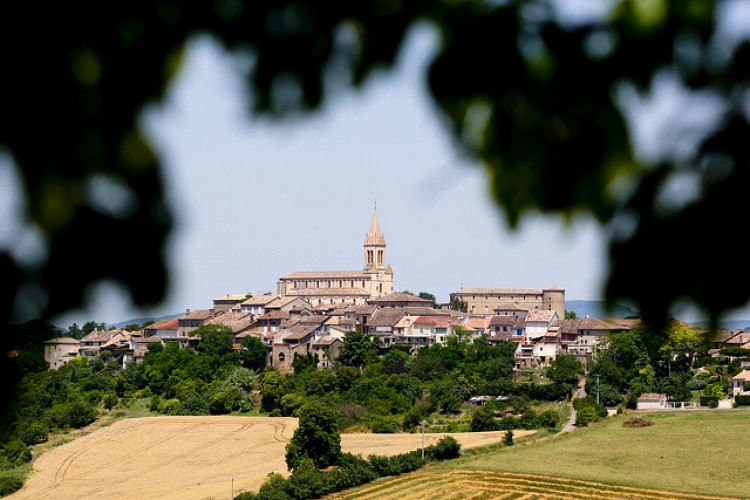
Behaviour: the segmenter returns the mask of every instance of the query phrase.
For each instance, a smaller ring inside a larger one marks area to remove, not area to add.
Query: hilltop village
[[[431,299],[394,291],[394,272],[386,258],[387,245],[375,211],[363,245],[363,267],[353,271],[295,272],[279,277],[276,292],[255,296],[239,293],[230,293],[213,299],[211,309],[187,310],[181,317],[156,322],[134,332],[121,329],[95,330],[79,340],[68,337],[55,338],[45,343],[45,358],[51,368],[56,369],[80,355],[93,359],[104,350],[124,350],[123,365],[142,361],[149,344],[175,342],[184,348],[201,340],[191,333],[202,325],[226,325],[235,336],[237,350],[247,336],[260,338],[268,349],[268,364],[284,372],[291,372],[293,359],[300,355],[313,354],[318,357],[318,367],[333,367],[346,331],[363,331],[384,348],[402,346],[414,353],[422,346],[444,343],[448,336],[459,334],[475,338],[485,334],[492,344],[510,340],[516,343],[515,362],[517,368],[546,366],[559,355],[574,355],[586,366],[590,363],[592,351],[605,334],[631,329],[639,323],[637,319],[609,318],[566,319],[565,290],[555,286],[543,289],[462,288],[450,294],[450,304],[437,304]]]

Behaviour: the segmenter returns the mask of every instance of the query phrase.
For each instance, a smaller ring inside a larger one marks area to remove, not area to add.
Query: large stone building
[[[381,230],[376,212],[374,211],[369,232],[364,239],[364,265],[361,271],[349,271],[297,272],[283,276],[278,280],[277,291],[280,296],[296,296],[304,298],[314,306],[329,304],[343,304],[366,305],[369,299],[378,298],[393,293],[394,274],[390,265],[386,264],[386,242]]]
[[[510,289],[488,288],[462,288],[450,294],[451,303],[458,298],[467,304],[467,313],[474,314],[492,315],[495,308],[513,305],[531,312],[544,310],[555,311],[560,319],[565,318],[565,290],[558,287],[550,287],[542,290],[536,289]]]

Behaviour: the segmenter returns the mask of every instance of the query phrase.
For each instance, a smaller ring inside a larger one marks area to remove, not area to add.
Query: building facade
[[[479,314],[492,315],[495,309],[512,305],[530,312],[546,310],[556,312],[559,318],[565,318],[565,290],[557,286],[543,289],[514,289],[492,288],[462,288],[450,294],[451,302],[459,299],[467,303],[467,314]]]

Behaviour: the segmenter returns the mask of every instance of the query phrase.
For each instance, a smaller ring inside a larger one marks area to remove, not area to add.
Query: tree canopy
[[[744,213],[744,190],[750,183],[746,142],[749,130],[745,96],[750,78],[750,43],[726,28],[732,2],[614,0],[600,3],[596,13],[572,15],[566,3],[552,0],[363,2],[179,2],[161,0],[113,5],[89,1],[44,4],[5,1],[0,7],[0,54],[7,68],[0,82],[0,153],[12,162],[20,180],[25,221],[40,233],[44,249],[32,258],[0,248],[0,327],[36,315],[44,320],[82,305],[89,285],[108,278],[124,285],[137,306],[153,306],[165,297],[169,277],[164,255],[173,220],[163,187],[161,161],[137,123],[143,108],[162,99],[167,85],[180,69],[180,56],[191,36],[211,35],[233,54],[249,56],[253,64],[243,65],[252,113],[286,117],[323,107],[334,89],[359,88],[378,70],[391,68],[411,30],[428,25],[441,40],[425,75],[433,99],[462,154],[486,167],[494,199],[512,228],[531,210],[570,219],[576,215],[592,216],[611,231],[609,272],[603,285],[607,302],[632,301],[655,332],[665,329],[673,305],[691,301],[716,321],[727,311],[745,305],[750,296],[741,245],[686,242],[686,237],[704,228],[721,235],[736,234],[736,214]],[[655,139],[663,148],[661,154],[647,156],[637,149],[640,135],[634,116],[638,104],[664,97],[657,91],[666,79],[686,97],[686,110],[696,101],[713,103],[712,112],[698,120],[677,112]],[[107,259],[92,259],[79,247],[95,234],[98,241],[147,241],[138,245],[107,245]],[[3,335],[1,349],[12,350],[15,340]]]

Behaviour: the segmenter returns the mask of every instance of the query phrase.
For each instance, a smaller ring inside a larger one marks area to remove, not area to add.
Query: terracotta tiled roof
[[[446,328],[449,326],[449,317],[431,316],[419,316],[414,324],[417,325],[426,325],[439,327]]]
[[[743,380],[750,381],[750,370],[743,370],[732,378],[732,380]]]
[[[186,315],[180,317],[179,320],[205,320],[211,318],[213,314],[214,314],[212,310],[193,310],[189,313],[184,314]]]
[[[542,289],[523,289],[501,288],[460,288],[457,292],[453,292],[459,294],[486,295],[542,295]]]
[[[512,315],[508,315],[498,316],[496,315],[491,318],[490,322],[490,326],[507,326],[511,327],[515,325],[518,319],[517,317]]]
[[[243,294],[241,293],[237,294],[226,294],[220,297],[214,298],[213,300],[214,302],[231,301],[233,302],[236,301],[238,302],[244,300],[244,298],[248,295],[245,293]]]
[[[219,325],[223,325],[229,327],[233,333],[239,333],[251,327],[255,322],[252,315],[248,313],[229,312],[207,320],[205,324],[212,325],[212,324]]]
[[[314,346],[329,346],[333,344],[338,341],[340,342],[340,339],[330,336],[324,336],[326,337],[321,337],[312,342]]]
[[[394,326],[401,318],[407,314],[405,308],[383,308],[381,309],[377,309],[371,316],[367,325],[370,327]]]
[[[108,342],[111,338],[125,331],[121,329],[114,329],[112,330],[95,330],[91,332],[82,338],[79,342],[97,342],[104,343]]]
[[[530,311],[526,319],[526,323],[533,322],[546,322],[548,323],[552,321],[555,311],[545,310],[539,310],[535,311]]]
[[[290,329],[292,332],[284,337],[284,341],[291,340],[301,340],[305,337],[309,335],[316,330],[322,325],[318,324],[297,324]]]
[[[282,311],[274,310],[266,313],[262,315],[256,317],[257,320],[274,319],[285,319],[289,317],[289,311]]]
[[[76,344],[76,345],[80,343],[80,341],[74,338],[70,337],[58,337],[46,341],[43,343],[48,344]]]
[[[347,278],[361,280],[363,279],[370,280],[370,274],[360,271],[321,271],[319,272],[295,272],[281,277],[280,280],[302,280],[319,279],[323,280],[332,279],[340,279]]]
[[[175,318],[176,319],[169,319],[158,322],[148,326],[143,329],[145,330],[178,330],[178,324],[179,320]]]
[[[399,292],[376,298],[370,299],[368,302],[372,304],[379,304],[393,302],[414,302],[422,304],[430,304],[434,302],[428,299],[424,299],[414,295],[406,293],[397,293]]]
[[[507,304],[503,304],[498,306],[493,309],[493,311],[518,311],[516,312],[528,311],[528,308],[524,308],[514,303],[509,303]]]
[[[242,302],[241,305],[265,305],[280,297],[279,295],[273,294],[266,294],[262,295],[254,296]]]
[[[665,401],[667,398],[666,394],[662,393],[644,393],[639,396],[638,401]]]

